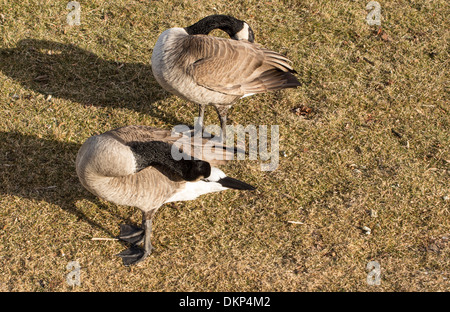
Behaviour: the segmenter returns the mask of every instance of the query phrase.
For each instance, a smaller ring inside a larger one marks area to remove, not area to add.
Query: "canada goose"
[[[301,85],[293,74],[297,72],[290,66],[290,60],[284,56],[254,43],[254,35],[252,29],[245,22],[226,15],[212,15],[202,19],[193,25],[183,28],[176,27],[165,30],[158,38],[151,57],[152,69],[155,78],[164,89],[186,100],[199,104],[199,124],[203,127],[203,118],[206,105],[214,105],[220,119],[223,140],[225,135],[227,112],[234,102],[240,98],[254,94],[286,88],[294,88]],[[214,29],[222,29],[233,39],[227,39],[210,36],[206,36]]]
[[[226,176],[224,172],[214,166],[226,162],[209,153],[203,148],[201,158],[205,160],[195,159],[190,160],[185,158],[176,161],[172,155],[172,146],[177,144],[183,134],[176,135],[167,130],[143,126],[127,126],[93,136],[87,139],[78,152],[76,160],[76,171],[82,185],[93,194],[110,202],[120,205],[134,206],[142,210],[143,220],[143,228],[122,224],[119,239],[132,244],[130,248],[118,254],[126,266],[142,261],[151,251],[152,247],[150,238],[152,226],[152,218],[159,207],[168,202],[192,200],[203,194],[229,189],[254,190],[253,186]],[[193,155],[192,150],[183,150],[181,156]],[[199,143],[194,143],[189,136],[190,148]],[[202,139],[200,144],[205,145],[206,139]],[[143,249],[136,246],[143,242]],[[224,154],[230,151],[223,149]]]

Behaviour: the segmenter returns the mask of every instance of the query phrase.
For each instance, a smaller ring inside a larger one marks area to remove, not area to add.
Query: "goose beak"
[[[246,183],[236,179],[229,177],[224,177],[217,181],[217,183],[221,184],[224,187],[232,189],[243,190],[255,190],[256,188]]]
[[[249,30],[249,34],[248,41],[252,43],[253,43],[255,39],[253,31],[250,29]]]

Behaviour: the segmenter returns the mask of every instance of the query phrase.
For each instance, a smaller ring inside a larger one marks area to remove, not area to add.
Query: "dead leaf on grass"
[[[380,26],[376,32],[375,31],[376,36],[377,36],[382,39],[382,40],[386,42],[390,42],[391,40],[390,36],[388,35],[386,31],[384,31]]]
[[[297,116],[301,116],[308,117],[312,114],[313,111],[312,108],[303,105],[299,105],[301,106],[292,109],[291,111],[295,113]]]

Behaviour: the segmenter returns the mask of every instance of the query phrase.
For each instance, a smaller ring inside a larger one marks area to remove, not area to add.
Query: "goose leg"
[[[222,137],[222,142],[225,143],[226,143],[226,133],[227,121],[227,117],[226,115],[221,117],[221,121]]]
[[[149,217],[151,218],[145,220],[145,228],[144,247],[143,245],[146,255],[150,254],[153,248],[151,242],[152,223],[152,217]]]
[[[122,234],[122,227],[124,230],[124,236],[131,236],[130,240],[126,237],[123,239],[119,236],[121,239],[132,243],[132,246],[128,249],[123,251],[116,255],[122,258],[124,265],[128,266],[139,263],[147,257],[151,252],[153,248],[151,244],[151,240],[152,222],[153,213],[147,213],[143,212],[143,230],[133,226],[123,227],[123,224],[121,227],[121,236]],[[135,244],[143,241],[144,245],[142,249]]]
[[[215,106],[218,116],[220,120],[221,128],[222,134],[221,132],[221,137],[222,143],[226,143],[226,137],[227,117],[227,113],[230,107],[231,106],[224,106],[220,105],[222,106]]]
[[[144,235],[144,231],[142,228],[135,226],[126,224],[122,224],[120,228],[120,235],[117,237],[121,240],[129,243],[134,245],[138,245],[143,242]]]
[[[194,134],[197,134],[199,130],[200,131],[203,131],[204,125],[204,116],[206,105],[202,104],[199,104],[199,113],[198,122],[195,126],[194,124]]]

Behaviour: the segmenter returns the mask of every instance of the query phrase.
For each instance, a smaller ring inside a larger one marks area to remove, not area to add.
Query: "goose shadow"
[[[120,108],[126,108],[147,114],[171,125],[184,124],[174,116],[156,108],[153,104],[171,95],[162,89],[154,78],[151,69],[151,65],[142,63],[123,63],[110,60],[106,60],[91,52],[78,47],[72,44],[66,44],[47,40],[29,39],[23,39],[13,48],[0,49],[0,71],[9,77],[18,82],[26,88],[42,94],[65,99],[89,106]]]
[[[76,207],[76,202],[83,199],[93,202],[101,209],[109,209],[96,198],[82,187],[78,179],[75,168],[75,159],[81,144],[62,142],[39,138],[35,136],[17,133],[0,131],[0,178],[0,195],[6,194],[39,201],[45,201],[58,206],[62,209],[74,215],[83,222],[87,222],[91,226],[97,228],[110,237],[115,237],[116,235],[92,219],[82,211]],[[126,218],[117,214],[114,216],[129,224],[131,212]]]

